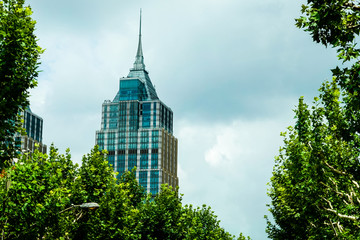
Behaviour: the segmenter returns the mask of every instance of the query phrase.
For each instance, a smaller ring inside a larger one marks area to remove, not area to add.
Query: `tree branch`
[[[345,26],[349,29],[353,29],[358,28],[360,27],[360,24],[355,24],[357,25],[347,25]]]
[[[334,213],[339,217],[345,219],[351,220],[353,221],[357,221],[357,217],[348,215],[342,214],[337,211],[333,209],[327,208],[323,208],[326,210],[330,212]]]
[[[353,10],[358,11],[360,10],[360,6],[358,5],[353,4],[355,3],[347,2],[349,3],[344,3],[344,5],[349,7]]]
[[[339,174],[343,175],[347,175],[346,172],[343,172],[337,169],[336,169],[329,164],[325,161],[324,162],[326,166],[327,166],[333,171]]]

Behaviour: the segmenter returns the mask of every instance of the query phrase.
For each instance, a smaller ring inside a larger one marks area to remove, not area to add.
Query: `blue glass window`
[[[136,79],[132,79],[130,80],[126,79],[120,81],[120,101],[129,100],[144,100],[146,97],[146,90],[144,84],[140,80]]]
[[[98,133],[97,136],[97,144],[99,147],[99,149],[100,151],[104,149],[104,133]]]
[[[153,127],[156,127],[156,107],[157,103],[155,101],[153,104]]]
[[[140,169],[148,169],[148,153],[141,153],[140,158]]]
[[[152,132],[152,145],[151,143],[152,149],[156,149],[158,148],[159,138],[159,131],[155,131],[157,130],[153,131]]]
[[[158,193],[159,191],[159,171],[152,170],[150,174],[150,191],[153,195]]]
[[[120,151],[122,150],[118,151],[117,166],[117,171],[119,172],[119,176],[121,176],[122,173],[125,172],[125,151]]]
[[[110,150],[108,151],[113,150],[111,151],[115,150],[115,133],[113,132],[109,132],[107,135],[107,150]]]
[[[118,125],[116,124],[118,123],[117,119],[110,119],[109,124],[109,129],[116,129]]]
[[[108,128],[107,127],[107,105],[105,105],[103,109],[103,119],[104,129]]]
[[[140,148],[143,149],[148,149],[149,137],[149,132],[147,131],[142,131],[140,137]]]
[[[110,112],[113,113],[117,113],[119,108],[117,104],[115,104],[117,105],[113,104],[111,105],[110,106]]]
[[[150,118],[151,110],[150,112],[151,107],[151,103],[143,103],[142,106],[142,126],[143,128],[147,128],[150,127]]]
[[[158,167],[158,154],[156,153],[152,153],[151,156],[151,168],[153,169],[157,169]]]
[[[129,171],[133,169],[133,168],[137,166],[137,154],[128,154],[128,169]]]
[[[147,186],[147,171],[140,171],[139,174],[139,184],[145,188],[146,190]]]
[[[155,183],[159,183],[159,171],[155,170],[152,170],[151,172],[151,176],[150,176],[151,178],[151,182]]]
[[[115,161],[115,156],[113,155],[108,155],[108,163],[113,167],[114,167]]]

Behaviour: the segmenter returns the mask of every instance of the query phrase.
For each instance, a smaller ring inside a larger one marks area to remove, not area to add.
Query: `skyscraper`
[[[23,126],[22,126],[25,130],[26,131],[26,135],[21,135],[18,133],[15,134],[15,139],[17,144],[21,144],[19,146],[22,152],[28,152],[32,153],[37,148],[40,152],[45,153],[46,153],[47,149],[46,145],[42,143],[43,121],[43,119],[31,111],[30,107],[28,107],[24,110],[20,114],[23,120]]]
[[[159,99],[150,79],[148,72],[145,68],[142,46],[141,31],[141,13],[140,15],[140,22],[138,46],[137,52],[134,64],[126,78],[120,78],[118,92],[113,100],[105,100],[102,106],[101,130],[96,131],[96,143],[100,148],[108,150],[108,161],[120,175],[124,172],[132,169],[136,166],[136,176],[140,184],[149,192],[155,194],[159,192],[161,184],[167,183],[174,187],[178,186],[177,167],[177,147],[178,141],[173,135],[173,111]]]

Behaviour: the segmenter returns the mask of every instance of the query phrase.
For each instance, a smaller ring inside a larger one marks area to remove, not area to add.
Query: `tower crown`
[[[143,53],[142,48],[142,41],[141,37],[142,37],[141,31],[142,13],[140,8],[140,17],[139,36],[137,52],[134,64],[126,78],[120,78],[119,90],[113,101],[117,102],[124,100],[142,100],[140,101],[149,100],[154,100],[158,98],[156,91],[149,77],[148,72],[145,68]]]

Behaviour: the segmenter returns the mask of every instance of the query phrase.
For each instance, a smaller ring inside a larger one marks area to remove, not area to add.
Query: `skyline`
[[[95,143],[95,132],[100,126],[102,102],[115,96],[118,86],[118,79],[126,75],[132,66],[137,47],[138,18],[139,8],[143,11],[142,33],[143,49],[146,67],[161,99],[171,107],[174,113],[174,135],[179,139],[179,176],[180,192],[184,194],[183,202],[197,205],[206,204],[212,207],[225,229],[233,234],[243,233],[255,239],[264,239],[266,235],[263,214],[268,214],[266,204],[271,202],[266,196],[266,184],[270,178],[275,155],[282,144],[282,138],[278,135],[295,121],[292,112],[300,96],[305,96],[305,101],[310,104],[322,82],[330,77],[330,69],[337,64],[335,51],[313,43],[309,35],[294,26],[294,18],[300,16],[300,4],[281,0],[267,0],[260,3],[230,0],[224,1],[194,1],[189,5],[178,0],[171,3],[138,1],[129,3],[119,3],[112,0],[103,5],[95,1],[78,1],[74,3],[67,1],[53,3],[32,0],[28,1],[34,12],[33,17],[37,22],[36,34],[39,39],[39,45],[46,49],[41,61],[38,87],[31,91],[31,109],[44,119],[44,143],[49,145],[53,142],[63,153],[68,146],[73,156],[73,161],[80,163],[82,155],[88,153]]]

